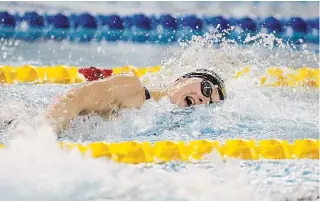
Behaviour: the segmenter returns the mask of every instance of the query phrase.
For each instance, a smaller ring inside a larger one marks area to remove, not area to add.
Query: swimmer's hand
[[[68,124],[72,119],[85,111],[85,113],[103,113],[106,115],[111,115],[116,109],[129,108],[139,108],[143,103],[145,99],[144,90],[139,79],[135,77],[122,75],[113,77],[103,80],[89,83],[70,90],[65,94],[60,97],[45,111],[45,115],[49,122],[57,133],[60,133]]]

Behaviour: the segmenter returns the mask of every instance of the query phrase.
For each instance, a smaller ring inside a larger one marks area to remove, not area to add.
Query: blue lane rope
[[[94,16],[88,13],[65,15],[60,13],[53,15],[40,15],[35,12],[27,12],[22,15],[17,14],[13,15],[5,11],[0,13],[0,38],[9,38],[30,41],[42,39],[50,39],[59,41],[64,40],[87,42],[94,40],[99,42],[103,40],[110,41],[129,41],[141,43],[147,42],[154,43],[167,43],[190,39],[194,35],[201,35],[215,28],[221,32],[233,26],[237,28],[224,36],[239,42],[242,42],[248,33],[252,35],[259,33],[272,33],[276,36],[285,40],[297,43],[302,41],[308,43],[319,44],[319,18],[309,19],[303,19],[299,17],[295,17],[280,19],[274,17],[260,18],[254,19],[247,17],[238,19],[234,18],[225,18],[222,16],[213,16],[199,18],[195,15],[190,15],[179,17],[175,17],[169,14],[157,16],[146,16],[142,14],[135,14],[130,16],[108,15],[100,15]]]

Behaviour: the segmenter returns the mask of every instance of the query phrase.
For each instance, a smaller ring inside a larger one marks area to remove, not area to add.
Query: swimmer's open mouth
[[[186,96],[185,100],[188,107],[192,105],[193,105],[192,98],[190,96]]]

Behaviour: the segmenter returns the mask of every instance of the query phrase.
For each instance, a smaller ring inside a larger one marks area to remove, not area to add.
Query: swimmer
[[[155,90],[149,90],[142,85],[139,79],[133,76],[125,75],[120,75],[111,77],[98,81],[91,82],[70,90],[65,94],[57,99],[45,112],[46,117],[57,133],[59,133],[68,125],[69,121],[78,116],[82,115],[97,114],[107,119],[111,119],[115,117],[118,110],[125,108],[140,108],[143,104],[145,100],[151,99],[158,101],[163,97],[167,96],[172,104],[175,104],[181,107],[187,107],[196,105],[216,103],[225,100],[226,94],[223,80],[217,74],[212,71],[204,69],[199,69],[194,72],[187,73],[163,89]]]

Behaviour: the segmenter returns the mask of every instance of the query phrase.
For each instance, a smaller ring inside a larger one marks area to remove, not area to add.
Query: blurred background
[[[14,11],[36,11],[40,13],[46,12],[50,13],[61,12],[88,12],[92,14],[107,14],[114,13],[122,15],[141,13],[148,15],[158,15],[168,13],[175,15],[193,14],[204,15],[220,15],[237,17],[250,16],[258,16],[263,17],[267,16],[284,17],[290,17],[297,16],[306,18],[307,17],[318,17],[319,5],[317,1],[237,1],[230,1],[226,2],[220,1],[194,1],[164,2],[160,1],[151,2],[145,1],[141,2],[137,1],[127,2],[119,2],[115,1],[109,2],[58,2],[9,2],[1,2],[1,7],[3,10]]]

